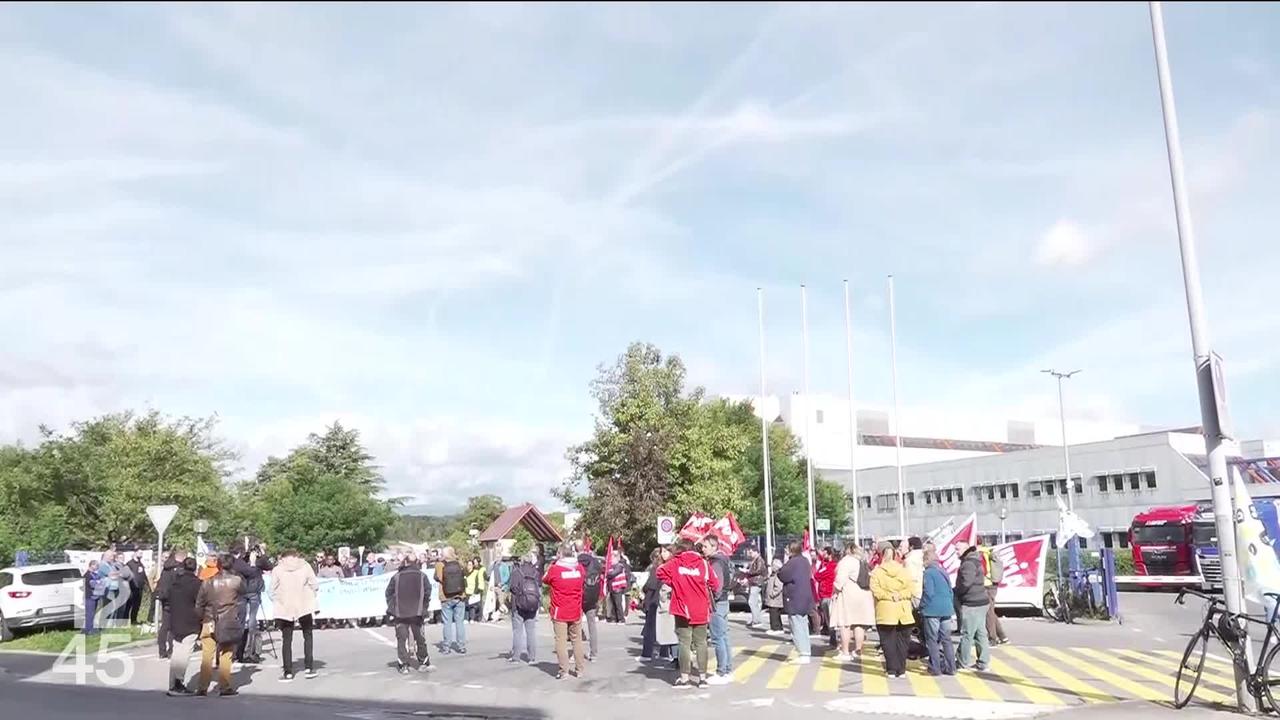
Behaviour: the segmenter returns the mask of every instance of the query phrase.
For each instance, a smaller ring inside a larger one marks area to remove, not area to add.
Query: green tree
[[[573,475],[556,491],[559,498],[582,513],[580,527],[598,536],[620,535],[629,547],[646,547],[654,543],[652,524],[670,503],[673,477],[681,461],[676,449],[689,425],[702,394],[700,389],[688,394],[684,389],[686,370],[678,356],[666,357],[653,345],[634,343],[609,367],[603,367],[590,389],[598,404],[593,438],[568,450]]]
[[[394,501],[379,499],[377,492],[383,485],[382,477],[359,441],[359,432],[336,423],[321,434],[314,434],[283,459],[269,458],[255,477],[257,481],[240,486],[241,517],[263,523],[261,534],[274,547],[293,547],[305,552],[333,549],[341,545],[374,547],[381,543],[387,530],[395,520]]]
[[[73,424],[66,434],[42,427],[42,441],[32,450],[11,446],[0,451],[0,540],[0,552],[20,545],[33,549],[60,549],[73,545],[101,547],[110,543],[153,542],[154,530],[143,509],[149,504],[176,504],[181,508],[168,533],[169,537],[192,537],[192,521],[201,515],[215,521],[226,512],[230,497],[223,483],[234,457],[214,434],[214,419],[171,419],[154,411],[139,415],[127,411]]]
[[[501,497],[491,494],[469,497],[466,507],[461,514],[455,529],[468,533],[472,529],[483,532],[508,508]]]

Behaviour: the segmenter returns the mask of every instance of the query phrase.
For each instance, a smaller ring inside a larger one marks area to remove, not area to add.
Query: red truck
[[[1197,547],[1212,543],[1216,537],[1211,511],[1202,504],[1154,507],[1135,516],[1128,535],[1137,574],[1151,576],[1192,576],[1201,574],[1196,551]]]

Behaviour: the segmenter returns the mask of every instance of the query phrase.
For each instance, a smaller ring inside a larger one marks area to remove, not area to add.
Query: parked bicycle
[[[1209,596],[1195,590],[1182,588],[1175,600],[1175,604],[1185,604],[1185,595],[1192,595],[1208,601],[1203,623],[1189,641],[1177,671],[1174,688],[1174,707],[1180,709],[1190,702],[1199,684],[1204,667],[1209,638],[1216,637],[1229,652],[1234,666],[1244,671],[1249,692],[1256,699],[1259,710],[1269,712],[1277,709],[1276,696],[1280,691],[1280,636],[1275,622],[1280,609],[1280,593],[1264,593],[1273,603],[1273,608],[1267,620],[1243,614],[1236,615],[1227,612],[1222,598]],[[1261,660],[1252,671],[1248,667],[1245,645],[1248,639],[1248,624],[1264,625],[1266,630],[1258,656]]]
[[[1073,623],[1070,599],[1070,593],[1066,583],[1059,583],[1056,578],[1047,578],[1043,598],[1043,613],[1046,618],[1057,622],[1068,623]]]

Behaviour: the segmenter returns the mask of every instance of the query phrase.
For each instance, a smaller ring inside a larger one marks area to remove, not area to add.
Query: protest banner
[[[961,554],[969,547],[977,543],[977,535],[976,514],[971,514],[967,519],[948,535],[944,533],[936,539],[935,544],[939,561],[947,572],[954,586],[961,562]]]
[[[997,607],[1031,607],[1043,609],[1045,559],[1049,545],[1049,535],[1043,535],[994,546],[992,550],[992,561],[1001,563],[1003,567],[1003,576],[997,591],[996,600]]]
[[[680,538],[695,542],[701,540],[704,536],[710,532],[715,522],[716,521],[700,512],[694,512],[679,533]]]
[[[316,619],[353,619],[384,616],[388,610],[384,592],[395,573],[373,576],[360,576],[348,578],[318,578],[317,607]],[[265,586],[269,590],[262,593],[260,618],[274,618],[270,595],[271,577],[269,573],[264,575]]]

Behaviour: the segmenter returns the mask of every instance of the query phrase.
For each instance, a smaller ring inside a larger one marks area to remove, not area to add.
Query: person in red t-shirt
[[[830,604],[833,596],[837,562],[833,548],[828,546],[821,549],[818,553],[818,558],[814,568],[814,576],[816,583],[819,615],[821,623],[820,633],[833,637],[830,627]]]
[[[694,550],[691,542],[682,539],[676,546],[676,555],[657,569],[658,580],[672,588],[671,613],[675,618],[679,650],[680,677],[675,684],[677,688],[701,687],[707,684],[708,644],[708,628],[711,613],[710,596],[720,590],[720,579],[712,572],[705,557]],[[696,680],[691,678],[692,657],[695,653],[699,675]]]
[[[587,666],[581,632],[582,604],[586,574],[580,565],[571,545],[566,544],[559,550],[559,559],[548,568],[542,580],[550,589],[550,617],[553,622],[556,653],[559,665],[558,679],[564,679],[570,672],[567,643],[572,640],[575,662],[575,676],[582,677]]]

